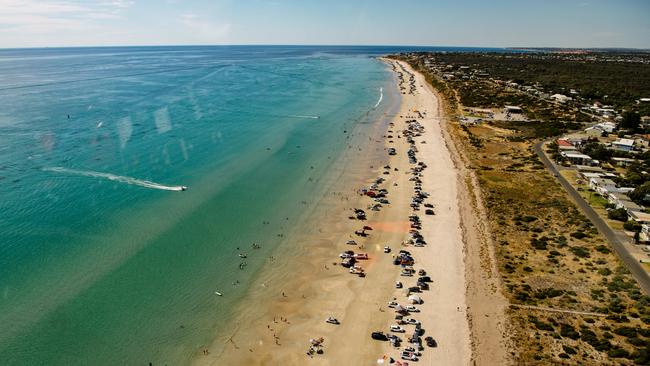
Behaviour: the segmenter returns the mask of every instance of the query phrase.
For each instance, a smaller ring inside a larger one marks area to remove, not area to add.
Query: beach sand
[[[343,183],[332,177],[331,192],[320,201],[303,226],[288,235],[295,244],[283,245],[261,271],[229,328],[232,332],[219,336],[212,345],[197,345],[197,365],[374,365],[384,355],[399,359],[399,351],[386,342],[371,340],[371,331],[388,332],[390,325],[395,324],[395,312],[386,303],[394,298],[401,304],[407,305],[406,289],[395,289],[395,281],[402,281],[405,287],[414,286],[418,276],[402,277],[398,266],[392,264],[393,256],[401,249],[410,250],[415,260],[414,269],[424,269],[433,280],[429,290],[419,294],[425,303],[416,306],[422,311],[408,316],[420,321],[427,335],[437,340],[437,348],[424,347],[418,364],[433,365],[503,364],[506,359],[502,340],[504,304],[500,303],[497,286],[491,283],[489,290],[476,290],[495,278],[480,260],[480,254],[476,250],[481,234],[477,229],[476,209],[464,188],[461,161],[450,148],[443,114],[435,94],[420,75],[411,70],[406,64],[384,60],[404,74],[402,102],[399,111],[392,119],[383,139],[373,141],[343,168],[356,173]],[[422,222],[421,232],[428,244],[422,248],[402,244],[408,238],[410,205],[414,190],[407,152],[410,146],[401,132],[408,126],[406,120],[416,118],[426,129],[421,136],[415,137],[418,159],[427,165],[422,177],[422,190],[431,194],[425,202],[434,204],[435,215],[425,215],[423,206],[417,212]],[[375,202],[369,197],[360,195],[357,190],[371,185],[379,176],[387,180],[378,187],[387,189],[390,203],[377,212],[366,209]],[[367,275],[364,279],[339,266],[338,254],[345,250],[368,253],[371,259],[359,261]],[[309,339],[324,338],[324,353],[308,357]],[[354,207],[363,208],[369,216],[366,221],[349,219]],[[372,226],[369,237],[361,238],[353,234],[365,225]],[[414,325],[404,325],[408,334],[398,334],[404,341],[401,348],[410,345],[405,339],[414,329]],[[324,323],[328,315],[337,318],[342,324],[336,325]],[[414,75],[413,92],[409,93],[409,73]],[[360,246],[346,245],[348,239],[355,239]],[[396,148],[397,154],[389,157],[386,150]],[[391,254],[382,253],[385,245],[392,247]]]

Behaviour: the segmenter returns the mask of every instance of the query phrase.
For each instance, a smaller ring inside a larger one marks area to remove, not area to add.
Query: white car
[[[414,306],[410,305],[408,307],[407,305],[405,309],[410,312],[420,312],[420,310]]]
[[[389,246],[385,246],[383,249],[383,252],[386,253],[390,253],[391,249]]]
[[[417,356],[411,352],[405,351],[404,350],[401,354],[401,358],[405,360],[413,361],[417,361]]]
[[[388,307],[391,308],[395,308],[398,304],[398,303],[394,301],[390,301],[389,303],[388,301]]]
[[[390,327],[390,331],[392,332],[401,333],[405,333],[405,330],[401,327],[398,325],[391,325]]]
[[[416,325],[421,324],[418,320],[411,318],[407,318],[405,321],[405,323],[413,325]]]

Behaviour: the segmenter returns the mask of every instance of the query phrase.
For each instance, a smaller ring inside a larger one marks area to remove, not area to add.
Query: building
[[[587,165],[591,164],[593,160],[590,156],[580,153],[576,151],[562,151],[561,154],[563,156],[572,164],[575,165]]]
[[[566,139],[557,139],[557,141],[556,142],[560,151],[572,151],[576,150],[576,148],[571,142]]]
[[[626,158],[616,157],[612,157],[611,160],[617,165],[623,167],[625,167],[637,161],[636,159]]]
[[[627,210],[640,210],[641,207],[632,202],[628,196],[624,193],[616,192],[610,192],[607,197],[609,203],[615,205],[616,209],[624,208]]]
[[[612,142],[612,147],[617,150],[622,151],[632,151],[634,148],[634,143],[635,143],[633,139],[627,139],[623,138],[616,141]]]
[[[520,107],[516,106],[505,106],[504,109],[504,113],[516,114],[520,114],[524,112],[523,111]]]
[[[629,213],[630,219],[642,224],[650,225],[650,214],[643,212],[639,210],[640,211],[633,211]]]
[[[565,103],[572,100],[572,98],[561,94],[555,94],[550,96],[550,99],[556,100],[556,101],[561,103]]]
[[[612,122],[602,122],[592,126],[599,129],[605,132],[610,133],[614,132],[616,130],[617,126],[617,124]]]
[[[595,191],[601,195],[605,197],[612,191],[612,192],[616,190],[616,183],[610,179],[602,178],[590,178],[589,181],[589,188]]]

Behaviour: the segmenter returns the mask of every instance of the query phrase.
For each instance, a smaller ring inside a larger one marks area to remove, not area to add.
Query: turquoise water
[[[373,108],[391,76],[382,63],[368,56],[368,51],[294,47],[163,47],[147,48],[0,50],[0,335],[0,364],[45,365],[184,364],[216,336],[263,262],[319,191],[319,181],[344,149],[352,131],[363,135],[365,122],[380,117],[385,102]],[[189,188],[183,192],[163,189],[181,185]],[[262,249],[251,249],[252,242],[260,243]]]

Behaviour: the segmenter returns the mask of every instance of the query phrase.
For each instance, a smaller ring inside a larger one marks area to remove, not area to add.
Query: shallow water
[[[393,48],[325,47],[168,47],[0,50],[0,325],[0,359],[3,364],[183,364],[213,339],[235,308],[264,260],[322,192],[322,182],[355,134],[358,139],[386,110],[391,75],[382,63],[368,56],[397,51]],[[254,241],[262,248],[251,248]]]

